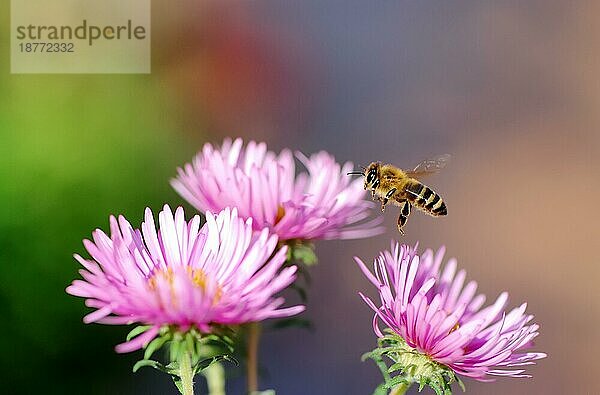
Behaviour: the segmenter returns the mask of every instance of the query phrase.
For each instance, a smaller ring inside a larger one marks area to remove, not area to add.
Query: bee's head
[[[353,171],[346,174],[351,175],[360,175],[364,177],[364,190],[371,189],[376,189],[379,185],[379,174],[380,162],[372,162],[367,168],[361,167],[361,171]]]
[[[364,190],[371,189],[376,189],[379,185],[379,174],[380,162],[373,162],[364,170]]]

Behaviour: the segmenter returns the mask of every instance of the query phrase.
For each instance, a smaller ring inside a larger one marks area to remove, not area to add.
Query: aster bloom
[[[296,175],[294,156],[287,148],[278,155],[268,150],[266,144],[250,141],[245,148],[240,138],[233,141],[227,138],[219,148],[207,143],[194,159],[192,163],[178,169],[178,177],[172,180],[172,185],[181,196],[200,211],[218,212],[228,206],[237,207],[241,218],[252,218],[254,229],[270,228],[282,241],[293,239],[308,240],[315,239],[362,238],[381,233],[382,229],[377,226],[382,219],[367,220],[372,203],[365,200],[362,179],[352,179],[345,174],[354,168],[350,162],[340,166],[331,155],[324,151],[307,157],[297,151],[296,156],[308,171]]]
[[[68,294],[86,298],[86,305],[97,309],[83,318],[86,323],[122,324],[139,323],[149,325],[142,335],[117,346],[117,352],[129,352],[141,348],[158,335],[162,327],[169,326],[182,334],[192,328],[201,333],[210,333],[212,324],[231,325],[293,315],[305,310],[303,306],[282,308],[283,298],[273,296],[295,280],[296,266],[282,267],[286,258],[285,247],[275,252],[278,238],[266,229],[259,232],[253,231],[252,219],[245,220],[239,217],[236,209],[226,209],[218,214],[206,213],[206,222],[201,228],[199,215],[194,216],[188,223],[180,206],[174,214],[166,204],[159,214],[159,229],[157,230],[151,210],[147,208],[141,230],[134,229],[124,217],[110,217],[110,237],[101,230],[94,231],[92,241],[84,239],[84,244],[92,259],[85,259],[78,255],[74,256],[85,268],[80,271],[84,280],[75,280],[67,289]]]
[[[521,367],[546,356],[542,353],[523,351],[532,346],[532,341],[538,334],[538,325],[529,323],[534,316],[525,313],[526,303],[506,313],[505,309],[508,293],[502,293],[491,306],[484,307],[485,295],[476,294],[477,284],[473,280],[464,285],[466,276],[464,269],[457,272],[457,261],[451,258],[442,268],[444,247],[435,254],[429,249],[419,257],[414,248],[392,243],[391,250],[382,252],[374,261],[374,273],[370,272],[360,258],[354,258],[366,276],[377,288],[382,303],[378,304],[361,293],[361,297],[375,312],[373,328],[380,340],[380,349],[366,356],[376,359],[384,355],[391,359],[396,364],[383,374],[388,384],[383,388],[392,388],[397,385],[404,388],[414,382],[429,385],[439,393],[450,393],[450,383],[459,378],[455,375],[470,377],[480,381],[488,381],[496,376],[519,377],[529,377]],[[379,327],[380,320],[386,328],[384,335]],[[402,372],[394,379],[389,374],[393,372]]]

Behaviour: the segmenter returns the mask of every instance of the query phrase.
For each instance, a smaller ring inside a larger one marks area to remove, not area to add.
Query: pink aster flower
[[[406,349],[425,356],[427,360],[449,367],[454,373],[487,382],[491,376],[528,377],[524,369],[512,369],[532,364],[536,360],[547,356],[542,353],[523,351],[532,345],[532,341],[538,334],[538,325],[529,323],[534,316],[525,313],[526,303],[506,313],[504,309],[509,295],[502,293],[492,305],[484,307],[485,295],[476,294],[477,284],[472,280],[465,285],[466,274],[464,270],[457,271],[457,261],[451,258],[442,268],[444,247],[435,254],[429,249],[419,257],[414,249],[393,242],[391,251],[384,251],[374,260],[374,275],[370,272],[359,258],[355,258],[366,277],[377,287],[381,300],[380,306],[361,293],[361,297],[375,312],[373,327],[379,338],[384,336],[378,325],[379,320],[395,334],[401,337],[406,344]]]
[[[237,207],[241,218],[252,218],[255,229],[267,227],[279,236],[279,240],[300,239],[327,239],[368,237],[379,233],[383,230],[377,226],[381,221],[380,217],[367,221],[372,203],[364,199],[363,180],[350,178],[345,174],[354,168],[350,162],[340,166],[331,155],[323,151],[307,157],[297,151],[296,156],[308,171],[296,175],[294,156],[287,148],[278,155],[268,150],[266,144],[252,141],[245,147],[239,138],[233,141],[227,138],[219,148],[207,143],[190,164],[178,169],[178,177],[172,180],[172,185],[181,196],[200,211],[218,212],[228,206]]]
[[[209,332],[212,324],[232,325],[294,315],[304,310],[304,306],[282,308],[283,298],[273,296],[295,280],[296,266],[282,268],[286,257],[285,246],[274,253],[279,239],[266,229],[259,232],[253,231],[252,219],[245,220],[239,217],[236,209],[226,209],[218,214],[206,213],[206,222],[201,228],[199,216],[194,216],[188,223],[180,206],[174,214],[166,204],[158,216],[159,226],[157,231],[151,210],[147,208],[141,229],[134,229],[124,217],[110,217],[110,237],[100,230],[93,231],[93,241],[84,240],[84,244],[92,259],[85,259],[78,255],[74,256],[85,268],[80,271],[84,280],[76,280],[66,289],[69,294],[86,298],[86,305],[96,310],[83,318],[86,323],[122,324],[139,323],[151,325],[150,329],[131,341],[117,346],[117,352],[129,352],[144,346],[158,334],[161,327],[167,325],[176,327],[182,332],[194,327],[203,332]]]

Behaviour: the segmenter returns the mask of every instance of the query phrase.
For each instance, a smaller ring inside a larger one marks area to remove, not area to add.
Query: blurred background
[[[411,216],[404,241],[434,248],[444,245],[490,300],[507,289],[512,307],[525,301],[541,328],[535,349],[550,354],[530,370],[533,379],[501,379],[493,384],[465,380],[469,394],[598,394],[596,358],[600,351],[599,257],[595,254],[600,234],[600,48],[597,1],[380,2],[336,1],[268,2],[179,0],[152,3],[152,75],[10,75],[8,1],[0,9],[0,130],[0,300],[1,334],[0,379],[3,394],[152,394],[175,393],[170,379],[150,369],[131,374],[131,367],[141,354],[117,355],[112,349],[127,334],[128,328],[83,324],[84,302],[63,292],[80,268],[70,254],[84,251],[81,241],[96,227],[107,229],[109,213],[121,213],[139,225],[145,205],[158,210],[163,203],[184,204],[167,183],[207,140],[218,143],[226,136],[263,140],[275,151],[288,147],[310,153],[324,148],[340,160],[363,165],[378,159],[409,168],[426,157],[449,152],[453,163],[428,182],[446,198],[450,214],[439,221],[423,215]],[[397,236],[394,211],[385,212],[387,234],[372,240],[318,242],[319,265],[314,270],[306,317],[313,321],[315,330],[287,329],[265,335],[262,342],[263,388],[274,388],[282,395],[319,394],[369,394],[381,379],[374,364],[360,361],[360,355],[374,346],[370,311],[358,298],[359,289],[374,294],[351,258],[356,254],[368,262]],[[243,394],[243,376],[230,380],[229,394]]]

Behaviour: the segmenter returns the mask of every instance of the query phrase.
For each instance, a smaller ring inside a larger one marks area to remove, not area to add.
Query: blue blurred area
[[[94,394],[175,393],[168,379],[152,371],[129,372],[138,355],[116,355],[112,347],[123,340],[128,328],[82,324],[83,301],[66,295],[63,288],[77,275],[78,266],[70,254],[83,251],[81,240],[97,227],[108,229],[108,214],[125,214],[134,225],[141,220],[144,207],[183,204],[167,183],[177,167],[190,159],[203,143],[233,136],[267,141],[272,150],[288,147],[308,153],[326,148],[340,160],[362,164],[381,159],[407,168],[429,156],[450,152],[454,162],[440,175],[427,181],[448,201],[449,217],[437,220],[421,215],[410,216],[405,242],[436,248],[443,244],[491,299],[508,289],[512,306],[526,301],[542,328],[537,347],[551,356],[531,369],[533,380],[500,380],[497,384],[466,383],[470,394],[593,393],[595,353],[589,347],[599,343],[600,308],[594,287],[600,271],[594,252],[600,217],[592,204],[600,198],[600,124],[597,112],[600,96],[597,74],[600,45],[595,17],[600,9],[595,2],[357,2],[198,2],[183,0],[175,4],[153,2],[153,73],[149,75],[10,75],[8,58],[0,57],[0,313],[2,317],[0,380],[6,393]],[[263,388],[276,388],[279,394],[369,394],[380,379],[376,368],[359,357],[375,344],[370,311],[359,299],[358,290],[372,291],[353,262],[353,254],[368,261],[397,237],[394,212],[385,212],[388,233],[372,240],[319,242],[316,249],[321,263],[315,268],[306,316],[314,321],[316,331],[288,330],[264,334],[262,346]],[[0,48],[8,54],[8,4],[1,5]],[[230,394],[243,394],[243,376],[230,380]]]

